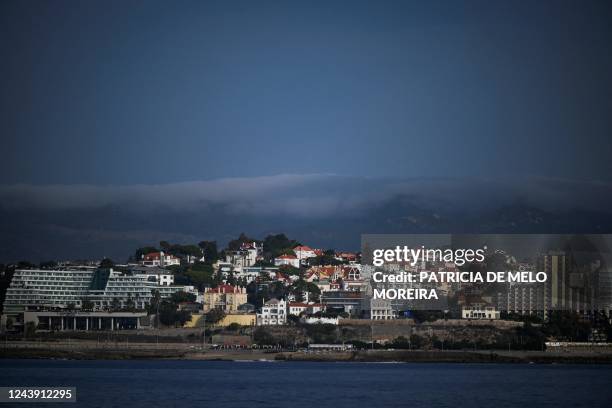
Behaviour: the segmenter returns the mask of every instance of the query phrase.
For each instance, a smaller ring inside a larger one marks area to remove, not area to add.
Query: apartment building
[[[260,311],[257,315],[256,321],[258,326],[267,325],[283,325],[287,323],[287,305],[284,299],[279,300],[274,298],[266,302],[265,302]]]

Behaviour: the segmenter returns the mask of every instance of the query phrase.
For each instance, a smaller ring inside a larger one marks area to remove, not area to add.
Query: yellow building
[[[238,306],[247,303],[247,296],[245,288],[231,286],[231,285],[224,284],[212,289],[207,289],[204,293],[204,305],[203,309],[205,313],[213,309],[219,309],[228,314],[238,311]]]

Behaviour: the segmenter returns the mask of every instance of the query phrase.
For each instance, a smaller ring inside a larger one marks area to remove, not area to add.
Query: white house
[[[263,253],[263,243],[251,242],[246,242],[241,244],[240,250],[248,252],[248,259],[252,262],[251,266],[259,259],[260,259]]]
[[[239,250],[235,251],[226,251],[226,262],[232,264],[235,268],[249,267],[255,264],[257,258],[253,256],[252,257],[253,253],[245,250]]]
[[[462,319],[500,319],[500,311],[496,310],[495,306],[475,305],[465,306],[462,309]]]
[[[239,268],[244,267],[252,267],[261,258],[263,251],[263,244],[259,244],[256,242],[246,242],[241,244],[240,249],[231,251],[226,251],[226,262],[231,264],[235,267]]]
[[[373,298],[369,299],[370,319],[373,320],[391,320],[396,318],[396,314],[393,309],[390,300],[384,299],[376,299]]]
[[[234,268],[232,264],[230,263],[219,260],[213,266],[214,269],[221,273],[225,276],[231,272],[232,272]]]
[[[317,256],[313,249],[307,246],[298,246],[293,249],[295,253],[297,258],[300,262],[309,258],[313,258]]]
[[[293,315],[298,316],[304,312],[309,314],[313,314],[319,312],[325,311],[325,305],[318,303],[293,302],[292,302],[288,303],[288,311],[289,315]]]
[[[260,311],[257,315],[256,321],[258,326],[267,325],[283,325],[287,323],[287,318],[286,303],[283,299],[279,300],[274,298],[266,302],[265,302]]]
[[[306,304],[310,303],[310,293],[306,290],[301,292],[301,296],[302,298],[301,302],[306,303]],[[287,303],[294,303],[298,302],[296,295],[294,293],[290,293],[286,295],[287,299]],[[294,281],[293,276],[290,276],[292,282]]]
[[[278,270],[277,268],[269,267],[244,267],[240,268],[235,268],[233,271],[233,276],[238,279],[245,279],[246,283],[250,283],[258,279],[258,278],[265,277],[270,279],[274,279]],[[222,272],[224,277],[226,277],[229,275],[229,271],[227,272]]]
[[[320,303],[312,303],[308,305],[308,313],[309,313],[313,314],[318,312],[322,312],[326,310],[326,306],[324,304]]]
[[[285,254],[278,257],[274,259],[274,265],[276,266],[280,266],[287,265],[292,266],[298,269],[300,265],[300,261],[296,256],[292,255]]]
[[[142,255],[141,265],[149,267],[161,267],[175,265],[180,265],[180,259],[170,254],[166,254],[162,251],[158,252],[154,252]]]
[[[293,315],[298,316],[302,313],[307,311],[309,305],[305,303],[297,302],[292,302],[288,304],[288,311],[289,315]]]
[[[331,291],[331,282],[328,280],[327,279],[323,280],[314,282],[319,289],[321,293]]]
[[[143,275],[147,277],[149,281],[155,281],[158,285],[163,286],[169,286],[174,284],[174,275],[171,271],[164,269],[156,267],[148,267],[143,271],[137,272],[139,275]]]

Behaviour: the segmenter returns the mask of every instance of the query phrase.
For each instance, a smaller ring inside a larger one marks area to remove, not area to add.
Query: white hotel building
[[[159,291],[161,297],[168,297],[179,291],[191,291],[189,287],[162,284],[151,275],[90,267],[70,267],[72,268],[50,270],[32,269],[22,269],[16,270],[6,294],[0,328],[5,329],[8,322],[17,327],[26,323],[26,317],[41,319],[43,315],[56,316],[64,314],[74,306],[74,313],[78,313],[81,318],[88,314],[96,316],[104,312],[109,312],[112,306],[123,308],[130,304],[137,310],[143,310],[150,301],[154,290]],[[84,300],[92,301],[95,311],[80,311]],[[72,327],[63,320],[56,327],[60,329]],[[87,324],[88,330],[96,326]],[[75,320],[73,329],[79,326]],[[119,328],[110,324],[111,329]],[[137,313],[139,316],[147,314]]]

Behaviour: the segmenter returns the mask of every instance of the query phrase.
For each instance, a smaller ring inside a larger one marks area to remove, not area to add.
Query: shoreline
[[[395,363],[464,363],[545,364],[612,364],[612,353],[580,352],[546,352],[496,351],[480,350],[472,351],[380,350],[367,350],[336,352],[269,352],[258,350],[206,350],[158,349],[152,349],[88,348],[62,349],[27,347],[29,348],[0,348],[0,359],[51,359],[74,360],[171,360],[255,362],[260,361],[295,362],[318,362]]]
[[[504,351],[494,350],[461,351],[391,350],[384,351],[359,351],[323,354],[303,353],[297,352],[284,355],[282,352],[277,359],[288,361],[318,362],[335,361],[358,362],[386,362],[409,363],[477,363],[536,364],[612,364],[612,354],[586,353],[561,353]]]

